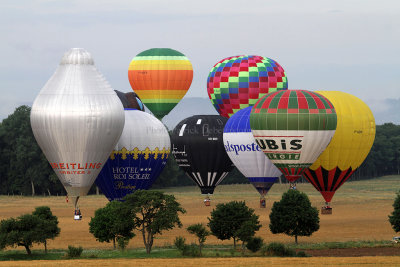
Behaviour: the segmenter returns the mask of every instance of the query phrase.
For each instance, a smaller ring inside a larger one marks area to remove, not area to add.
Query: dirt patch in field
[[[303,250],[308,254],[314,257],[351,257],[374,256],[400,256],[400,247],[375,247],[373,248],[354,248],[332,249],[310,250]]]

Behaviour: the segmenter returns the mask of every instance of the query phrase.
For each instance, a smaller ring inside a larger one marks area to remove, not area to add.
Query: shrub
[[[184,256],[199,257],[200,255],[200,251],[198,246],[194,243],[190,244],[192,245],[185,245],[184,253],[183,254]]]
[[[186,244],[185,245],[186,239],[184,237],[180,236],[179,236],[175,238],[174,243],[174,244],[176,247],[181,253],[183,255]]]
[[[292,257],[296,256],[296,254],[295,250],[288,248],[283,244],[281,243],[275,242],[273,242],[269,244],[263,250],[263,254],[266,255],[273,256],[288,257]]]
[[[298,251],[296,256],[299,257],[311,257],[304,251]]]
[[[129,239],[131,238],[123,237],[117,237],[118,248],[119,247],[123,252],[127,246],[129,242]]]
[[[76,258],[80,257],[83,251],[83,248],[81,246],[77,247],[76,247],[69,245],[68,247],[67,256],[70,258]]]
[[[186,240],[184,237],[180,236],[179,236],[175,238],[174,243],[175,247],[181,252],[181,255],[186,256],[188,256],[197,257],[201,255],[200,252],[199,247],[194,243],[193,243],[190,245],[185,244]]]
[[[253,237],[249,239],[246,245],[247,249],[248,249],[253,252],[256,252],[260,250],[263,245],[263,239],[260,237]]]

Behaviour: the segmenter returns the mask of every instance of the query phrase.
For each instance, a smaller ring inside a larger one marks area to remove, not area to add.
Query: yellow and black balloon
[[[350,94],[337,91],[318,91],[318,93],[329,99],[334,106],[337,114],[337,126],[336,131],[331,141],[325,150],[313,164],[304,172],[304,176],[322,195],[328,204],[331,200],[336,191],[354,172],[362,163],[367,156],[373,144],[375,137],[375,121],[372,113],[368,106],[360,99]]]

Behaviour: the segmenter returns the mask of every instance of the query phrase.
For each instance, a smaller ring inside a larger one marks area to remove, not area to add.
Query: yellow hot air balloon
[[[335,108],[337,115],[337,126],[336,131],[330,143],[325,150],[313,164],[304,172],[304,176],[322,195],[326,202],[325,209],[331,210],[329,204],[335,192],[352,174],[362,163],[367,156],[373,144],[375,136],[375,121],[372,113],[368,106],[360,99],[350,94],[337,91],[318,91],[318,93],[329,99]]]

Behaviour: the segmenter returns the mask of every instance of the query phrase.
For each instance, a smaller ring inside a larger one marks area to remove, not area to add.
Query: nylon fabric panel
[[[328,170],[338,167],[343,171],[351,167],[354,170],[358,168],[365,159],[371,149],[375,136],[375,122],[372,113],[367,105],[358,98],[347,93],[335,91],[323,91],[319,93],[327,97],[332,103],[337,111],[338,121],[336,132],[330,144],[317,160],[310,168],[314,170],[320,166]]]
[[[90,54],[83,49],[74,48],[65,53],[58,68],[42,89],[33,104],[31,114],[31,124],[34,135],[39,145],[70,197],[76,197],[86,195],[120,136],[124,125],[124,116],[123,107],[118,97],[109,84],[96,68]]]
[[[161,48],[147,50],[141,53],[134,58],[129,65],[128,74],[129,81],[132,88],[141,98],[143,102],[152,112],[156,117],[160,119],[170,112],[186,93],[190,87],[193,77],[193,71],[191,63],[184,55],[177,51],[171,49]],[[152,103],[151,107],[147,104]],[[177,93],[178,90],[182,92]]]
[[[232,170],[233,165],[225,151],[223,143],[223,129],[227,119],[217,115],[196,115],[182,120],[175,128],[171,136],[172,142],[172,152],[179,167],[183,169],[188,176],[192,178],[201,189],[202,194],[212,194],[217,183],[221,182],[223,177]],[[209,173],[215,174],[215,178],[210,185],[207,185]],[[197,173],[200,175],[193,175]],[[200,179],[201,183],[197,180]]]
[[[226,152],[234,164],[243,175],[249,179],[249,180],[261,195],[265,195],[269,190],[277,179],[282,174],[264,154],[256,143],[250,128],[250,120],[251,106],[234,113],[225,126],[224,131],[223,138]]]
[[[330,202],[334,195],[337,189],[346,181],[347,181],[354,172],[355,171],[350,168],[346,170],[342,170],[339,168],[335,168],[331,170],[327,170],[322,167],[320,167],[315,170],[307,169],[303,174],[304,177],[321,193],[324,198],[326,202]]]
[[[331,140],[336,128],[336,114],[332,104],[324,96],[305,90],[288,90],[268,94],[259,100],[252,109],[250,117],[250,124],[253,135],[257,143],[265,154],[281,171],[289,181],[294,181],[299,178],[306,168],[310,167],[327,146]],[[304,109],[306,104],[309,109]]]
[[[160,121],[150,114],[136,110],[130,109],[125,109],[125,126],[120,139],[101,172],[96,180],[97,185],[109,200],[121,200],[126,195],[132,193],[137,190],[148,190],[161,173],[167,162],[170,151],[170,140],[168,132],[164,125]]]

